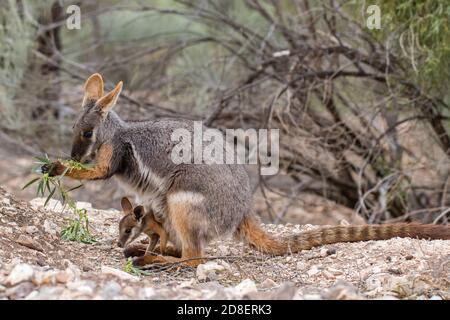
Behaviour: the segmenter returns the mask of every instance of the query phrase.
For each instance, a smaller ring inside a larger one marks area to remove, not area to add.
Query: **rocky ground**
[[[178,266],[162,267],[147,271],[143,274],[131,274],[124,271],[125,262],[120,249],[116,247],[118,223],[121,214],[117,211],[94,210],[87,202],[79,205],[87,208],[92,232],[98,240],[94,245],[60,241],[59,232],[64,226],[69,215],[56,201],[43,208],[42,198],[27,202],[17,200],[0,187],[0,299],[265,299],[450,299],[450,241],[437,240],[433,241],[397,238],[386,241],[375,241],[329,245],[300,253],[279,257],[270,257],[256,253],[231,239],[214,242],[207,248],[207,256],[212,259],[195,269],[179,268]],[[311,224],[303,226],[289,224],[285,225],[264,225],[268,231],[278,236],[284,236],[314,228]]]

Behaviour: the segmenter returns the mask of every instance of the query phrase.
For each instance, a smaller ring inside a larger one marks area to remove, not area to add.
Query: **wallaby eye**
[[[83,133],[83,137],[88,139],[92,138],[93,135],[93,131],[86,131],[84,132]]]
[[[131,233],[131,229],[126,229],[125,232],[126,234],[130,234]]]

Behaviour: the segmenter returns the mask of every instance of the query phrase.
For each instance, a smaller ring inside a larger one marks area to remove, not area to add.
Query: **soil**
[[[182,268],[178,265],[160,266],[147,271],[143,274],[131,274],[124,271],[126,261],[117,245],[118,225],[121,215],[117,210],[96,210],[88,203],[79,203],[78,207],[87,208],[92,233],[97,241],[94,245],[60,240],[60,232],[72,215],[54,200],[43,209],[44,199],[35,199],[29,202],[19,200],[0,187],[0,298],[7,299],[246,299],[415,299],[450,299],[450,240],[424,240],[395,238],[387,241],[372,241],[329,245],[285,256],[273,257],[255,252],[242,243],[238,243],[231,239],[216,241],[210,244],[206,251],[207,262],[196,269]],[[262,225],[277,238],[319,227],[311,225],[297,225],[288,223],[284,225]]]

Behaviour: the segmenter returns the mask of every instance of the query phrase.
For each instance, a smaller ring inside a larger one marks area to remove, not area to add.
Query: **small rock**
[[[307,293],[309,294],[304,294],[302,297],[302,299],[307,300],[322,300],[322,296],[319,294],[313,294]]]
[[[297,262],[296,266],[297,270],[302,271],[306,269],[306,264],[304,262],[300,261],[298,262]]]
[[[225,245],[219,245],[217,249],[218,249],[218,253],[222,256],[224,256],[229,255],[230,251],[230,250],[229,246]]]
[[[33,239],[25,235],[20,235],[16,241],[19,244],[29,248],[35,250],[42,252],[43,250],[42,246],[36,241]]]
[[[155,289],[150,287],[145,287],[147,288],[141,288],[139,291],[139,298],[142,299],[149,299],[153,298],[156,294],[156,293]]]
[[[5,282],[7,286],[13,286],[21,282],[28,281],[29,281],[33,278],[34,274],[34,270],[33,269],[30,265],[22,263],[23,264],[17,264],[12,270],[7,278]]]
[[[320,249],[320,255],[321,257],[325,257],[328,256],[328,252],[327,254],[328,249],[324,248]]]
[[[82,267],[82,271],[87,272],[94,270],[92,268],[92,267],[86,265]]]
[[[291,262],[293,258],[291,257],[293,256],[287,256],[286,258],[286,262]]]
[[[357,295],[357,290],[353,284],[343,281],[338,281],[335,285],[325,291],[323,295],[325,299],[338,300],[350,300],[361,299],[361,297]]]
[[[267,278],[267,279],[263,281],[260,285],[260,288],[265,289],[269,289],[274,287],[277,286],[277,283],[271,279],[269,278]]]
[[[111,275],[115,276],[122,280],[139,281],[139,277],[135,276],[121,270],[106,266],[102,266],[101,268],[101,272],[104,274]]]
[[[323,270],[322,273],[325,278],[329,280],[331,280],[336,278],[334,274],[333,274],[327,270]]]
[[[27,296],[33,291],[35,287],[34,286],[31,282],[27,281],[28,282],[23,282],[19,284],[18,285],[7,289],[5,293],[6,296],[13,300],[18,299],[22,299]]]
[[[37,232],[38,232],[38,228],[35,226],[28,226],[25,228],[25,232],[29,234],[33,234]]]
[[[400,300],[396,297],[391,295],[386,294],[388,295],[384,295],[380,298],[378,299],[381,300]]]
[[[209,280],[215,280],[218,278],[218,274],[223,272],[226,271],[226,267],[214,261],[209,261],[209,262],[202,264],[198,265],[196,271],[196,275],[198,280],[202,281]]]
[[[331,273],[336,276],[338,275],[342,275],[343,273],[342,271],[331,267],[328,267],[327,270]]]
[[[132,286],[127,286],[123,289],[123,293],[128,296],[130,297],[134,297],[135,295],[135,291]]]
[[[307,273],[310,277],[311,276],[318,274],[320,271],[317,266],[313,266],[312,268],[307,271]]]
[[[395,275],[401,275],[403,273],[402,270],[401,270],[397,268],[391,268],[387,270],[389,272]]]
[[[65,259],[64,261],[63,259],[63,265],[67,267],[66,268],[64,272],[68,275],[68,282],[78,280],[80,277],[81,273],[80,269],[69,260]]]
[[[76,281],[74,282],[70,282],[66,285],[68,289],[77,291],[79,294],[86,295],[92,295],[96,286],[95,282],[91,281]]]
[[[34,280],[33,278],[33,283],[39,286],[42,285],[55,284],[56,280],[55,281],[55,276],[56,272],[54,271],[48,271],[44,272],[39,272],[35,273]]]
[[[57,234],[57,230],[58,228],[56,224],[48,220],[45,220],[43,224],[44,232],[54,236],[58,235]]]
[[[428,300],[443,300],[442,297],[435,295],[429,298],[431,299]]]
[[[69,272],[62,271],[60,272],[58,272],[55,277],[56,281],[59,283],[65,284],[66,283],[71,279],[71,274],[67,273]]]
[[[328,248],[326,253],[328,254],[326,255],[332,255],[336,254],[337,251],[336,248]]]
[[[246,295],[250,293],[257,292],[257,288],[255,282],[249,279],[246,279],[244,280],[236,286],[234,288],[237,294],[241,296],[242,296]]]
[[[101,292],[101,296],[103,299],[110,300],[117,296],[118,296],[122,289],[120,285],[117,282],[113,281],[109,281],[103,286]]]
[[[409,255],[408,255],[404,258],[407,260],[412,260],[414,257],[415,256]]]
[[[79,201],[80,202],[76,202],[76,207],[79,209],[85,209],[87,210],[92,209],[92,205],[91,203]]]
[[[294,283],[288,282],[284,282],[276,291],[271,294],[270,299],[279,300],[291,300],[295,295],[297,291],[297,288]]]

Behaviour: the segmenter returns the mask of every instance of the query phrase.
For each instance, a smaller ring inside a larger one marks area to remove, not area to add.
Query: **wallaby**
[[[153,211],[157,220],[162,222],[163,229],[167,232],[169,239],[182,254],[180,259],[187,265],[195,266],[202,262],[203,249],[208,242],[217,237],[232,234],[248,243],[254,248],[268,254],[280,255],[330,243],[388,239],[395,237],[415,237],[429,239],[450,239],[450,226],[411,224],[406,223],[381,225],[341,226],[325,228],[303,233],[284,239],[276,239],[264,231],[252,209],[252,193],[248,176],[243,166],[238,164],[175,164],[171,159],[171,152],[176,142],[172,142],[171,135],[175,129],[183,128],[193,132],[193,122],[188,120],[170,119],[151,120],[136,122],[124,121],[111,109],[116,103],[122,88],[122,81],[109,94],[103,95],[103,79],[98,73],[88,77],[84,87],[85,93],[80,114],[74,126],[74,136],[71,155],[73,159],[84,162],[95,159],[94,167],[68,171],[65,175],[77,179],[106,179],[113,176],[137,195],[142,204]],[[135,265],[143,265],[156,262],[181,261],[174,258],[145,255],[134,260]],[[56,162],[44,168],[52,175],[61,175],[66,169],[60,162]]]
[[[137,238],[141,233],[145,233],[149,238],[149,242],[144,255],[149,255],[153,252],[159,240],[160,242],[160,254],[166,254],[167,235],[160,223],[157,222],[152,211],[146,212],[143,206],[139,206],[133,207],[130,201],[127,197],[123,197],[121,201],[121,205],[124,215],[119,224],[119,236],[118,247],[125,247]]]

